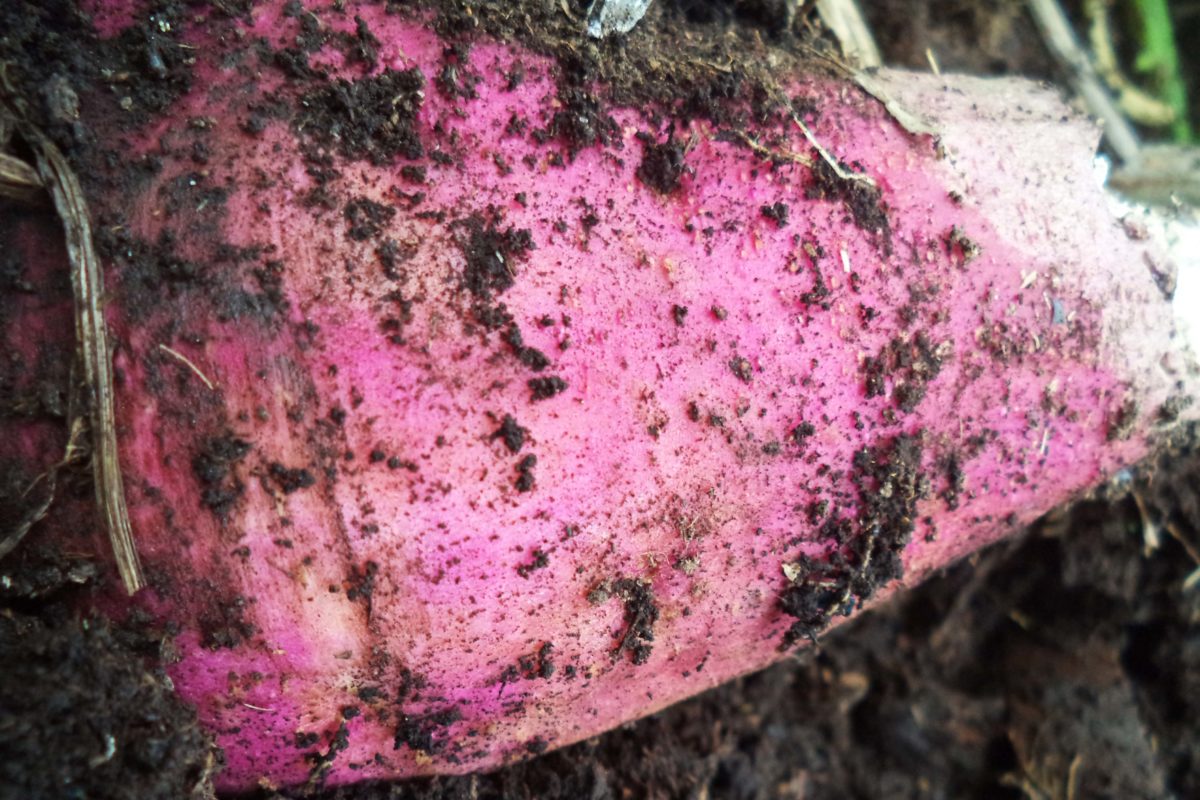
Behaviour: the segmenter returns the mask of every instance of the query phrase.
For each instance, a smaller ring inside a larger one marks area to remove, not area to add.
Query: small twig
[[[941,76],[941,72],[939,63],[933,50],[931,47],[926,47],[925,54],[928,63],[929,63],[932,73],[936,76]]]
[[[789,105],[789,111],[792,118],[807,140],[830,167],[838,178],[845,181],[857,181],[865,183],[871,186],[876,186],[874,181],[870,176],[860,173],[845,171],[836,158],[831,155],[816,138],[796,113]]]
[[[1066,800],[1073,800],[1077,797],[1079,782],[1079,772],[1083,763],[1083,759],[1080,754],[1076,754],[1073,759],[1068,769],[1066,791]]]
[[[1200,551],[1186,539],[1174,523],[1168,522],[1163,527],[1171,537],[1177,540],[1194,563],[1200,566]]]
[[[807,167],[811,167],[813,163],[812,159],[805,155],[783,150],[774,150],[763,145],[742,131],[733,131],[734,135],[758,155],[767,160],[781,160],[800,164]]]
[[[215,385],[194,363],[185,356],[167,345],[159,343],[158,348],[180,361],[190,369],[205,385],[211,391],[215,391]]]

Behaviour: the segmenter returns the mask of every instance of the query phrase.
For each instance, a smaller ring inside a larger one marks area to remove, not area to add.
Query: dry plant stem
[[[82,452],[82,443],[86,428],[82,417],[75,417],[72,423],[71,434],[63,458],[35,480],[24,492],[26,497],[41,484],[41,499],[29,507],[21,518],[0,539],[0,560],[15,549],[32,527],[44,518],[55,498],[59,470],[77,460]]]
[[[833,33],[838,40],[843,54],[860,68],[866,68],[882,66],[882,58],[868,26],[855,0],[818,0],[816,6],[821,20]]]
[[[1079,43],[1060,5],[1054,0],[1029,0],[1029,8],[1047,46],[1056,59],[1070,72],[1072,82],[1091,113],[1101,120],[1106,141],[1122,162],[1129,164],[1137,162],[1140,146],[1137,135],[1102,85],[1088,56]]]
[[[859,87],[884,105],[890,115],[909,133],[913,135],[925,135],[936,136],[938,132],[935,126],[918,113],[907,108],[889,95],[882,85],[869,70],[861,70],[853,73],[849,76]]]
[[[56,488],[56,470],[52,469],[46,474],[42,497],[35,505],[30,506],[10,530],[5,532],[0,539],[0,559],[2,559],[15,549],[32,527],[44,517],[53,501]],[[30,486],[26,494],[35,488],[36,484]]]
[[[90,413],[93,446],[92,463],[97,502],[107,530],[124,588],[131,594],[143,587],[144,581],[129,522],[119,461],[115,427],[112,364],[100,301],[103,294],[103,279],[92,237],[86,204],[78,180],[57,148],[38,132],[33,131],[38,171],[51,196],[63,224],[71,262],[77,337],[84,370],[85,399]]]
[[[5,197],[21,203],[33,204],[38,202],[44,198],[44,191],[40,179],[35,171],[21,160],[0,152],[0,197]]]
[[[812,160],[805,155],[788,151],[774,150],[763,145],[742,131],[735,131],[734,135],[755,153],[765,160],[780,160],[793,162],[808,167],[812,167]]]
[[[71,277],[74,299],[77,355],[82,367],[81,409],[72,415],[72,439],[62,463],[70,461],[73,455],[78,419],[87,414],[92,438],[92,466],[97,501],[124,588],[131,594],[143,587],[144,581],[130,526],[119,462],[115,423],[112,363],[101,305],[103,279],[99,260],[95,251],[88,212],[82,189],[74,173],[57,147],[34,126],[17,121],[17,129],[35,153],[38,183],[48,191],[63,226],[71,268]],[[48,497],[36,506],[17,529],[26,531],[46,513],[53,498],[54,477],[60,463],[47,477]],[[12,537],[13,545],[22,537]]]

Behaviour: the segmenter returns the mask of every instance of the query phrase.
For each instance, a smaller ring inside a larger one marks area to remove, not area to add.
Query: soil
[[[871,511],[881,524],[844,565],[796,565],[804,580],[835,587],[826,594],[797,593],[791,639],[819,639],[786,662],[603,736],[490,774],[331,790],[257,791],[261,800],[412,798],[743,798],[946,797],[1147,798],[1200,796],[1200,733],[1189,721],[1200,716],[1200,586],[1188,579],[1200,565],[1200,451],[1183,449],[1144,466],[1126,481],[830,633],[819,634],[829,620],[897,574],[897,555],[911,530],[887,522],[906,518],[924,490],[910,466],[918,458],[899,442],[891,453],[866,453],[856,469],[865,485],[891,488]],[[203,795],[220,760],[164,677],[171,633],[134,618],[121,626],[72,615],[72,598],[94,579],[94,567],[39,548],[33,539],[4,562],[0,580],[0,798],[174,798]],[[612,134],[604,101],[671,100],[684,115],[776,114],[769,75],[697,71],[686,64],[724,63],[741,48],[811,39],[811,11],[791,17],[783,0],[659,0],[653,24],[678,27],[674,43],[686,58],[650,65],[604,58],[611,43],[572,47],[562,14],[516,19],[503,0],[441,0],[437,25],[458,34],[467,22],[560,57],[562,114],[545,134],[562,142],[568,156]],[[1017,0],[886,0],[870,4],[869,20],[889,63],[923,68],[930,48],[943,69],[1058,78]],[[34,13],[0,10],[5,48],[39,67],[40,79],[122,70],[142,57],[161,78],[128,89],[136,118],[155,113],[188,87],[188,65],[154,58],[168,25],[132,31],[88,63],[70,44],[89,37],[67,0],[53,0]],[[519,259],[530,247],[525,231],[503,230],[480,216],[464,229],[465,285],[479,303],[478,318],[489,330],[510,324],[502,304],[491,305],[512,281],[496,253]],[[416,76],[390,72],[377,82],[334,83],[310,101],[316,131],[340,108],[414,96],[422,87]],[[337,138],[342,155],[386,163],[415,154],[410,103],[386,123]],[[212,513],[224,515],[242,492],[228,468],[245,455],[240,442],[216,440],[192,462]],[[620,579],[611,588],[625,606],[627,631],[614,655],[640,663],[651,648],[658,609],[647,587]],[[688,175],[685,153],[669,131],[648,134],[638,177],[664,194],[676,191]],[[871,192],[828,173],[811,190],[843,200],[862,227],[887,237],[887,219]],[[40,122],[79,164],[92,157],[88,131],[56,113],[54,99],[19,85],[26,96],[41,98]],[[396,743],[432,752],[456,709],[403,720]],[[342,209],[352,236],[372,239],[389,209],[365,200]],[[214,649],[247,634],[236,599],[205,635]],[[436,89],[469,99],[473,83],[450,52]],[[283,491],[299,491],[316,482],[308,470],[274,464],[270,473]],[[156,279],[186,283],[195,277],[165,242]],[[937,359],[917,342],[908,384],[917,393]],[[512,326],[506,342],[534,372],[548,365]],[[531,399],[547,400],[569,388],[560,377],[530,378]],[[496,434],[513,454],[521,449],[526,432],[509,416]],[[303,46],[272,56],[299,75],[311,70]],[[375,60],[373,36],[364,29],[346,45],[364,62]],[[517,463],[518,489],[533,490],[535,455]],[[396,272],[403,255],[385,241],[378,252],[385,271]],[[373,563],[350,588],[369,603]],[[343,744],[336,739],[314,766],[314,783]],[[167,23],[186,12],[186,3],[157,2]],[[813,509],[814,524],[839,525],[836,510]],[[778,203],[761,211],[783,227],[788,211]],[[332,142],[313,138],[313,170]],[[596,82],[612,87],[605,99],[584,88]],[[548,642],[536,668],[552,667]],[[244,126],[251,135],[263,123],[252,114]],[[690,37],[694,28],[730,35]],[[900,343],[878,360],[898,360]],[[528,569],[546,566],[537,552]],[[563,0],[579,16],[583,3]],[[425,181],[412,167],[406,180]],[[34,75],[16,70],[17,84]]]
[[[101,618],[81,619],[59,600],[72,587],[95,578],[95,570],[62,555],[26,550],[0,580],[0,758],[0,798],[202,798],[222,758],[197,724],[195,711],[176,698],[163,667],[170,657],[170,632],[153,628],[144,621],[116,627]]]

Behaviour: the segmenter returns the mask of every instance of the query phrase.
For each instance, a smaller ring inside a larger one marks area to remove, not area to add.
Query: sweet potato
[[[1191,409],[1196,365],[1177,340],[1164,256],[1109,212],[1091,167],[1098,134],[1049,91],[1024,82],[879,72],[871,90],[926,117],[934,134],[907,131],[882,102],[836,71],[815,69],[706,98],[612,95],[570,51],[496,39],[468,13],[389,13],[379,4],[267,1],[236,15],[220,4],[175,15],[135,3],[93,3],[100,47],[133,47],[130,68],[159,95],[102,75],[80,104],[95,145],[77,154],[110,291],[105,310],[114,355],[116,436],[129,523],[148,586],[127,601],[114,576],[93,603],[117,615],[134,607],[178,625],[172,679],[224,748],[226,789],[483,770],[590,736],[785,656],[858,608],[1024,525],[1139,459]],[[4,381],[12,397],[33,397],[70,359],[71,308],[56,291],[70,268],[51,217],[11,205],[2,221],[31,292],[3,299]],[[30,480],[58,459],[66,432],[39,414],[11,420],[9,460]],[[80,528],[91,495],[65,492],[33,535],[106,558],[104,526]],[[631,58],[611,41],[595,59]],[[727,86],[716,63],[709,88]]]

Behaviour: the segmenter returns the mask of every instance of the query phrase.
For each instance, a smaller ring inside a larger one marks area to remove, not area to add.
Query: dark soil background
[[[1200,451],[1182,446],[1088,499],[830,634],[814,651],[587,742],[486,775],[317,792],[325,800],[528,798],[599,800],[639,798],[1030,798],[1200,798],[1200,656]],[[82,621],[67,609],[71,592],[94,574],[30,537],[0,578],[0,799],[141,798],[148,800],[189,797],[219,765],[189,711],[172,697],[169,681],[157,667],[171,634],[140,625],[115,630],[101,620]],[[927,69],[926,48],[933,50],[943,71],[1058,77],[1020,0],[869,0],[864,6],[887,63]],[[754,25],[776,36],[783,0],[658,0],[673,3],[691,25]],[[1179,30],[1181,42],[1200,42],[1200,12]],[[300,797],[266,788],[250,796],[262,800]],[[1184,59],[1200,57],[1200,48],[1184,46]]]

